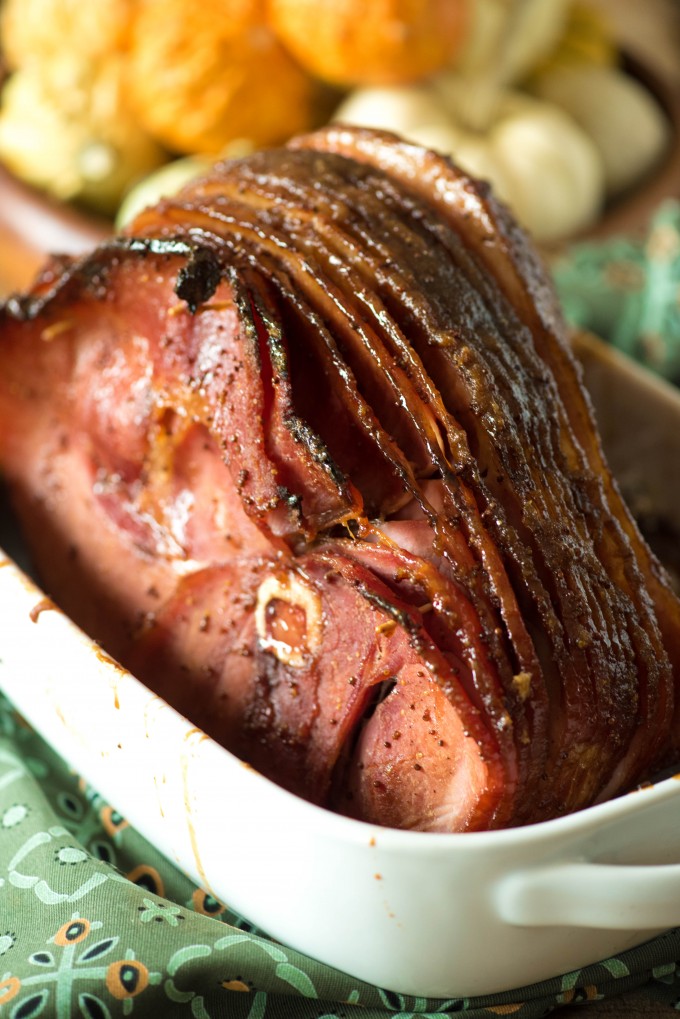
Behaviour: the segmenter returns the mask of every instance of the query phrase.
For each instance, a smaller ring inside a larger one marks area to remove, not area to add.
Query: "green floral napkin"
[[[5,699],[0,698],[0,1018],[31,1019],[40,1015],[57,1019],[112,1019],[119,1016],[254,1019],[385,1019],[390,1016],[445,1016],[465,1012],[471,1017],[512,1015],[520,1019],[542,1016],[561,1006],[610,996],[642,985],[669,1008],[680,999],[680,931],[671,932],[623,955],[540,984],[482,998],[439,1000],[409,997],[365,984],[279,944],[193,884],[127,824],[127,820],[78,777],[25,722]]]
[[[572,246],[552,265],[553,274],[567,318],[575,326],[588,329],[659,374],[676,383],[680,383],[680,203],[670,200],[660,206],[644,237],[618,236],[605,243],[590,243]]]

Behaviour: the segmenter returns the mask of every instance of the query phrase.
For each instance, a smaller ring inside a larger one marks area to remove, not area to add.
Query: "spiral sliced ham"
[[[208,176],[140,214],[126,233],[79,260],[53,259],[29,293],[6,302],[0,323],[0,461],[43,583],[71,615],[136,674],[204,729],[265,774],[313,802],[380,824],[437,831],[464,831],[528,823],[574,810],[633,786],[672,756],[677,743],[675,677],[680,675],[680,608],[659,565],[645,545],[610,476],[551,288],[529,242],[485,187],[442,158],[385,134],[340,126],[294,140],[288,147],[217,165]]]

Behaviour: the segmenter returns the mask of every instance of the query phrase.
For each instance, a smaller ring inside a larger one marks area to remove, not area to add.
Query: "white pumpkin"
[[[467,127],[483,131],[494,114],[495,103],[499,92],[521,80],[553,51],[565,31],[572,0],[476,0],[471,7],[474,12],[466,45],[455,66],[457,77],[465,81],[467,99],[464,110],[459,111]]]
[[[334,119],[343,122],[394,131],[406,137],[419,128],[426,127],[446,128],[450,123],[450,116],[436,91],[428,84],[359,88],[349,94],[335,112]]]
[[[532,91],[544,100],[557,104],[569,113],[594,141],[603,161],[607,194],[613,196],[632,186],[661,158],[670,140],[670,125],[655,99],[638,81],[618,68],[585,64],[554,68],[536,76],[532,83]]]

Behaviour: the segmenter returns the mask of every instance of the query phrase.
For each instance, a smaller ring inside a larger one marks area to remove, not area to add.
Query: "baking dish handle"
[[[500,916],[507,922],[517,926],[567,926],[602,929],[631,930],[661,930],[680,925],[680,864],[648,865],[618,865],[571,861],[511,873],[496,885],[496,905]]]

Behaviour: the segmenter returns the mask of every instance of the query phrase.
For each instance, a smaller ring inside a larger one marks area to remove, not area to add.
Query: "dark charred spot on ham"
[[[200,306],[210,300],[216,290],[221,278],[221,267],[214,253],[208,249],[198,248],[193,251],[189,260],[179,271],[175,288],[175,292],[180,299],[186,302],[191,313],[195,314]]]

